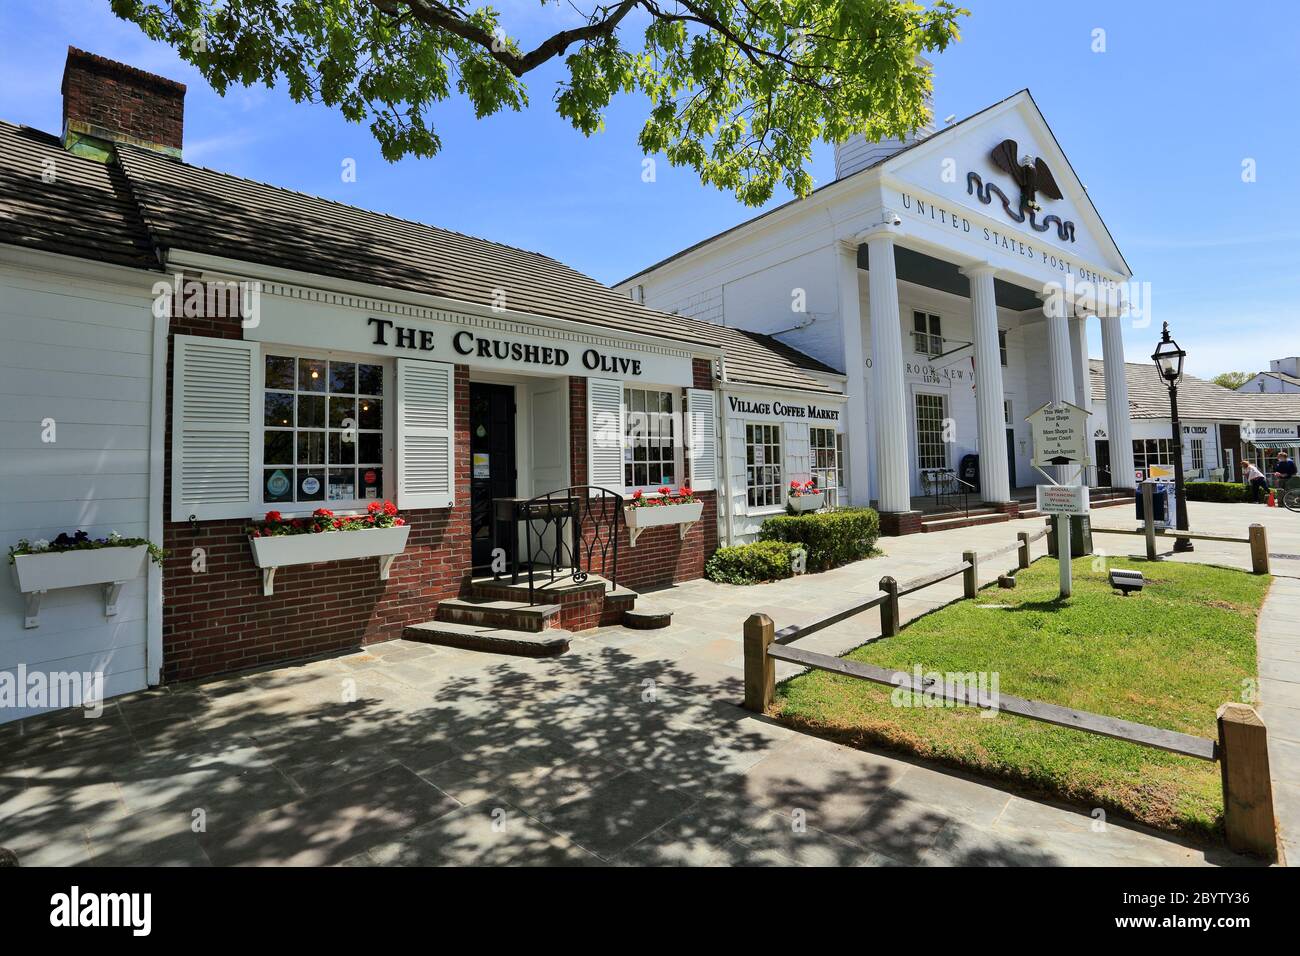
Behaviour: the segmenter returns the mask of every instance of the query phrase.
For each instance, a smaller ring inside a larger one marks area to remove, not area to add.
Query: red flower
[[[318,517],[332,517],[335,515],[331,510],[323,508],[318,508],[313,512],[313,516]]]
[[[689,497],[693,495],[692,489],[688,486],[685,486],[679,489],[678,494],[683,497]]]
[[[385,515],[394,516],[398,513],[397,507],[390,501],[385,500],[383,503],[383,511]]]
[[[658,494],[666,496],[671,493],[671,489],[667,486],[662,486],[658,490]]]
[[[797,490],[801,487],[800,483],[796,480],[792,480],[790,483],[790,487]]]
[[[279,523],[282,519],[281,512],[274,510],[266,512],[265,521],[269,523]]]
[[[639,489],[634,491],[633,496],[632,494],[633,499],[639,499],[643,497],[643,492]]]
[[[367,510],[372,516],[379,513],[383,506],[381,502],[377,501],[373,501],[367,506]]]
[[[304,524],[303,520],[299,518],[294,518],[296,519],[292,519],[291,523],[293,527],[298,529],[302,528]]]
[[[397,527],[403,526],[406,524],[405,520],[401,518],[396,518],[394,521],[394,526],[399,526]]]

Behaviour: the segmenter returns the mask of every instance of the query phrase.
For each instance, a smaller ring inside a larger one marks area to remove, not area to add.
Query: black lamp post
[[[1174,456],[1176,516],[1177,530],[1190,531],[1187,514],[1183,464],[1182,433],[1177,404],[1177,390],[1183,374],[1183,365],[1186,354],[1170,336],[1168,323],[1164,322],[1162,336],[1152,357],[1161,380],[1167,387],[1170,395]],[[1174,552],[1190,552],[1194,550],[1192,540],[1179,537],[1174,540]]]

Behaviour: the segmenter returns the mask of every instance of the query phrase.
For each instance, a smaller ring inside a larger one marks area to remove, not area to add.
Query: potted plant
[[[825,492],[816,488],[815,478],[802,482],[795,480],[790,483],[787,499],[787,509],[791,514],[815,511],[822,507],[825,503]]]
[[[255,564],[263,570],[263,594],[273,595],[275,569],[286,566],[375,557],[380,559],[379,578],[387,581],[393,560],[405,550],[410,530],[391,501],[375,501],[370,504],[365,515],[337,516],[329,509],[319,508],[306,518],[286,518],[278,511],[268,511],[264,521],[250,526],[248,532]]]
[[[117,600],[123,585],[143,574],[148,560],[152,559],[161,566],[166,552],[146,539],[126,537],[114,532],[104,538],[91,538],[87,532],[78,530],[70,534],[63,531],[52,541],[22,539],[9,549],[9,560],[14,569],[18,590],[27,596],[26,628],[38,627],[41,596],[49,590],[96,585],[103,586],[106,617],[117,614]]]
[[[640,490],[635,491],[624,509],[625,523],[629,529],[629,546],[635,546],[637,539],[644,528],[673,525],[678,525],[680,538],[684,539],[686,534],[702,515],[703,502],[696,498],[689,487],[683,486],[675,492],[668,486],[659,487],[657,495],[647,496]]]

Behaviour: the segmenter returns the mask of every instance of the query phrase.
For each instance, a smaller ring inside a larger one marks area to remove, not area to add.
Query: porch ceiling
[[[956,264],[895,244],[895,264],[897,279],[963,297],[970,298],[969,283]],[[998,307],[1018,312],[1041,309],[1041,303],[1035,292],[1010,282],[995,278],[995,299]],[[869,271],[869,248],[863,243],[858,249],[858,268]]]

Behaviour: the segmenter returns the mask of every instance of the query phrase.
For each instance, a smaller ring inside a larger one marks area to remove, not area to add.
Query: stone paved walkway
[[[15,849],[26,864],[731,864],[960,864],[1151,865],[1243,862],[1114,822],[1096,833],[1086,812],[1027,799],[918,761],[850,749],[802,735],[741,711],[740,626],[748,612],[765,609],[781,625],[816,617],[871,591],[882,574],[904,578],[956,560],[963,549],[991,550],[1014,541],[1015,531],[1041,524],[1027,521],[885,541],[886,556],[825,574],[749,589],[697,582],[654,595],[655,602],[677,609],[674,627],[654,633],[605,628],[578,639],[569,654],[550,660],[504,659],[394,640],[342,658],[119,698],[96,721],[69,714],[0,728],[0,845]],[[867,614],[808,639],[802,646],[841,651],[874,632],[877,615]],[[959,583],[946,582],[905,605],[912,615],[957,596]],[[1012,565],[1010,555],[981,569],[985,581]]]

